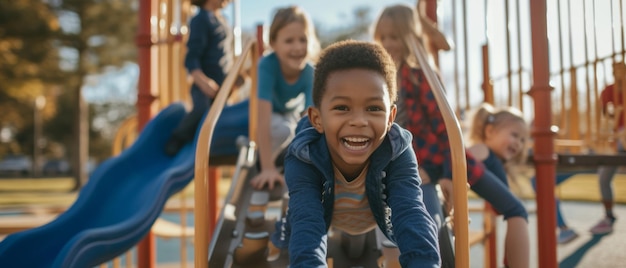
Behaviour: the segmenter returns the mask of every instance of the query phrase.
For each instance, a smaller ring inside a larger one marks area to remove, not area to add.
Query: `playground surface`
[[[622,267],[626,260],[626,255],[623,250],[626,246],[626,204],[623,200],[626,195],[626,175],[622,174],[615,178],[616,196],[618,200],[615,210],[618,220],[614,227],[614,232],[603,236],[595,236],[589,233],[588,229],[596,223],[602,216],[603,211],[601,205],[597,201],[597,183],[593,174],[575,176],[557,188],[557,194],[563,199],[562,208],[564,214],[569,225],[579,233],[579,237],[568,244],[557,246],[557,257],[561,267],[592,267],[596,268],[611,267]],[[5,209],[28,205],[43,204],[50,206],[64,206],[72,204],[77,194],[66,191],[73,186],[69,178],[64,179],[28,179],[24,180],[6,179],[0,180],[0,207]],[[157,238],[157,257],[158,267],[164,268],[171,267],[179,267],[180,255],[179,250],[181,243],[180,238]],[[537,230],[536,205],[534,200],[530,198],[527,186],[523,186],[522,194],[525,204],[530,211],[529,220],[532,247],[536,249],[538,241]],[[484,254],[482,245],[478,244],[472,247],[470,251],[470,267],[483,267]],[[498,261],[501,262],[504,235],[507,228],[500,217],[497,222],[498,232]],[[482,227],[482,216],[476,212],[471,212],[471,218],[470,229],[477,230]],[[178,212],[164,212],[161,217],[172,222],[178,223]],[[187,239],[188,251],[188,266],[192,266],[193,260],[192,239]],[[223,179],[220,185],[220,192],[226,192],[228,185],[228,179]],[[538,250],[531,250],[532,263],[536,265],[538,256]],[[480,206],[482,201],[471,197],[469,206]],[[193,191],[189,186],[185,193],[185,197],[192,203],[190,199]],[[191,214],[187,219],[188,224],[193,224],[193,218]],[[4,220],[1,216],[0,223]]]

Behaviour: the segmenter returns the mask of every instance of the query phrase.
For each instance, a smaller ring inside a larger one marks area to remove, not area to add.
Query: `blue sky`
[[[372,21],[385,6],[402,3],[414,6],[418,0],[398,0],[394,1],[378,0],[301,0],[297,1],[283,0],[239,0],[241,16],[241,26],[244,31],[254,31],[257,24],[262,23],[269,27],[273,14],[277,8],[292,5],[297,5],[303,8],[311,17],[321,33],[325,30],[340,28],[351,22],[353,10],[358,7],[369,7]],[[90,102],[102,101],[109,96],[127,96],[127,101],[134,102],[136,98],[134,86],[128,84],[137,79],[138,71],[136,64],[130,64],[118,70],[110,70],[101,74],[90,76],[84,86],[85,98]],[[224,11],[226,16],[232,21],[234,16],[232,2]]]
[[[386,6],[394,4],[403,3],[413,6],[417,3],[417,0],[397,0],[393,1],[377,0],[302,0],[298,1],[280,0],[239,0],[241,8],[241,26],[245,29],[251,29],[259,23],[269,24],[273,14],[277,8],[291,5],[297,5],[301,7],[309,14],[316,24],[322,28],[327,29],[337,28],[342,26],[342,22],[352,18],[352,13],[355,8],[365,6],[370,7],[372,16],[377,16],[381,9]],[[231,17],[233,4],[230,4],[226,12]]]

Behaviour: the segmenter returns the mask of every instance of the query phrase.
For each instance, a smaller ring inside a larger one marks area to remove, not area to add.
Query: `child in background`
[[[471,189],[484,198],[500,213],[504,213],[504,218],[507,222],[507,234],[505,240],[505,254],[508,267],[529,267],[529,249],[527,213],[519,200],[509,191],[505,164],[519,163],[523,158],[529,132],[528,127],[520,111],[510,107],[508,108],[494,109],[490,104],[483,104],[476,112],[471,123],[469,137],[472,145],[468,148],[468,152],[484,165],[486,176],[472,185]],[[500,180],[483,179],[488,177],[495,177]],[[504,208],[517,213],[508,213]]]
[[[166,154],[173,156],[187,143],[193,140],[198,126],[203,117],[210,107],[226,75],[232,64],[233,56],[231,46],[232,35],[230,28],[222,14],[222,9],[226,7],[230,0],[193,0],[192,4],[199,8],[198,12],[190,21],[190,30],[185,61],[185,66],[193,80],[190,94],[193,102],[192,110],[183,118],[172,134],[165,147]]]
[[[613,187],[612,182],[615,174],[619,166],[600,166],[598,170],[598,179],[602,202],[605,212],[605,217],[590,229],[590,232],[594,234],[606,234],[613,231],[613,225],[616,220],[613,210],[614,201],[613,194]],[[624,126],[623,100],[624,88],[611,84],[604,89],[601,93],[600,98],[603,109],[603,113],[612,116],[616,116],[615,123],[615,133],[618,135],[616,148],[618,153],[626,153],[626,134]],[[626,82],[623,77],[626,71],[626,67],[623,62],[613,64],[613,70],[617,85],[622,85]],[[613,106],[613,109],[608,109],[609,105]],[[608,113],[613,111],[613,115]]]
[[[618,166],[600,166],[598,170],[599,187],[602,201],[605,212],[605,216],[589,230],[593,234],[606,234],[613,231],[613,225],[616,219],[613,210],[614,199],[613,198],[613,188],[612,181],[617,170]],[[614,117],[615,113],[619,113],[615,123],[615,130],[618,135],[624,131],[624,121],[623,114],[619,108],[624,106],[622,104],[623,97],[620,91],[615,92],[615,84],[610,84],[603,89],[600,95],[600,100],[603,114],[610,117]],[[559,244],[566,244],[579,236],[574,230],[569,228],[566,224],[560,208],[560,201],[556,198],[556,211],[557,225],[559,232],[557,240]],[[613,73],[616,78],[616,82],[620,82],[625,67],[623,63],[613,63]],[[576,173],[567,173],[563,174],[557,174],[556,181],[557,186],[575,174]],[[623,137],[617,139],[617,153],[625,153],[624,142]],[[536,179],[534,176],[531,181],[534,189]]]
[[[289,6],[278,10],[275,14],[269,30],[269,43],[273,52],[263,57],[259,62],[258,89],[259,104],[258,109],[258,143],[261,172],[253,178],[251,183],[254,188],[260,189],[267,185],[269,189],[273,189],[275,183],[284,183],[283,177],[275,165],[275,160],[277,156],[289,143],[293,138],[297,123],[305,109],[312,104],[311,91],[313,83],[313,75],[314,69],[311,63],[314,59],[319,50],[319,43],[315,36],[314,26],[305,11],[296,6]]]
[[[396,75],[393,61],[381,46],[365,42],[353,41],[343,41],[332,45],[324,50],[316,67],[313,90],[314,107],[308,107],[308,117],[301,120],[296,137],[288,148],[285,160],[285,175],[290,197],[286,219],[272,236],[270,246],[270,255],[275,244],[280,248],[289,248],[290,267],[320,267],[326,265],[327,233],[330,227],[350,235],[361,235],[379,227],[388,238],[399,246],[401,267],[439,267],[440,261],[436,237],[436,227],[426,211],[421,196],[420,183],[415,156],[411,146],[411,134],[393,122],[396,114]],[[289,240],[298,242],[289,244]]]
[[[430,86],[426,80],[423,70],[418,65],[416,56],[410,52],[406,39],[420,41],[421,33],[419,21],[414,10],[406,5],[392,5],[383,10],[374,26],[374,40],[382,45],[392,57],[398,70],[398,109],[396,121],[399,125],[408,129],[413,135],[413,147],[420,165],[419,172],[425,183],[421,186],[424,193],[424,202],[430,214],[436,222],[438,227],[442,226],[444,217],[435,186],[438,182],[441,188],[447,205],[452,206],[452,174],[450,148],[447,133],[443,119]],[[477,194],[489,202],[508,220],[508,230],[506,238],[507,259],[511,267],[528,267],[529,245],[527,222],[527,213],[523,205],[510,191],[505,183],[481,163],[468,154],[467,161],[468,183]]]

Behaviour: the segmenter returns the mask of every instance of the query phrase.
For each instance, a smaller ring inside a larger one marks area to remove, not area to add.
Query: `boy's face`
[[[391,104],[386,82],[383,76],[375,71],[363,69],[350,69],[333,72],[327,77],[326,89],[321,99],[320,107],[311,107],[308,111],[309,119],[317,131],[325,135],[333,164],[345,175],[350,174],[355,176],[359,174],[367,163],[370,156],[380,145],[391,126],[396,114],[396,106]]]

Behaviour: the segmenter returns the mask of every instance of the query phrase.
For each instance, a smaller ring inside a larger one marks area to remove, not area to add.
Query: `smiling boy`
[[[327,234],[330,227],[350,235],[361,235],[379,227],[388,239],[396,243],[401,251],[400,262],[403,267],[439,267],[440,261],[434,223],[426,211],[423,202],[415,155],[411,146],[411,134],[394,123],[396,111],[396,74],[394,62],[380,45],[356,41],[343,41],[330,46],[323,51],[316,67],[313,89],[313,106],[308,109],[308,116],[300,121],[297,135],[289,147],[285,162],[285,177],[290,197],[286,219],[278,224],[277,232],[272,237],[272,243],[279,248],[289,248],[290,267],[311,267],[326,266]]]

